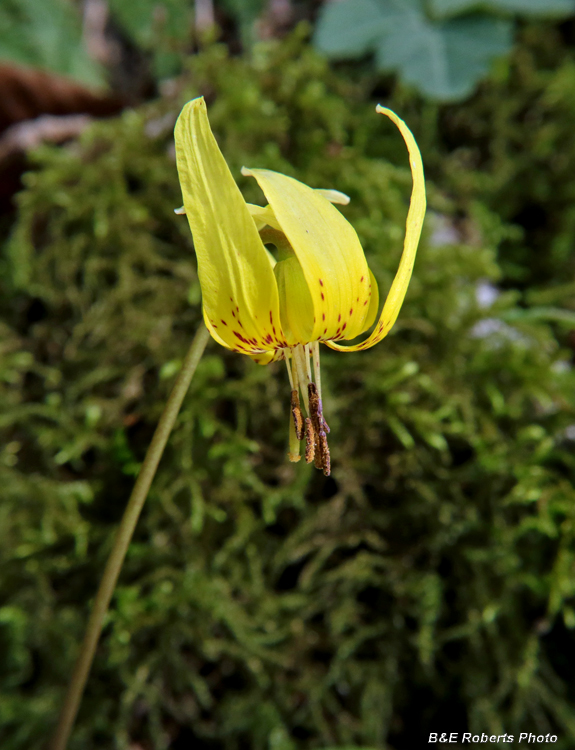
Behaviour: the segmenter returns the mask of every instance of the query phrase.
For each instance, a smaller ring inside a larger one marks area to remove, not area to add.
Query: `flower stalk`
[[[202,324],[195,335],[146,454],[116,535],[113,548],[108,559],[94,603],[85,634],[59,717],[59,721],[49,750],[65,750],[73,727],[109,606],[130,542],[164,450],[199,362],[210,337],[206,327]]]

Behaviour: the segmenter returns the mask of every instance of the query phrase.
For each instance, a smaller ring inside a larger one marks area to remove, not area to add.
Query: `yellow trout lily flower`
[[[177,165],[185,205],[177,213],[186,213],[193,237],[202,292],[204,320],[213,338],[224,347],[248,355],[258,364],[285,359],[291,387],[290,461],[300,460],[300,440],[306,440],[305,458],[330,475],[330,458],[326,434],[330,431],[323,416],[319,356],[319,342],[342,352],[364,350],[384,339],[396,320],[410,280],[426,207],[422,159],[414,137],[404,122],[391,111],[378,105],[376,111],[389,117],[399,129],[408,147],[413,183],[404,247],[398,270],[374,330],[361,344],[343,345],[337,342],[354,339],[372,326],[377,316],[379,297],[376,281],[369,268],[355,230],[332,204],[349,202],[348,197],[334,190],[315,190],[288,176],[265,169],[241,169],[244,175],[255,177],[269,204],[263,207],[245,203],[211,131],[203,97],[187,102],[175,126]],[[277,260],[265,247],[273,244],[277,251]],[[300,392],[307,416],[301,415]]]

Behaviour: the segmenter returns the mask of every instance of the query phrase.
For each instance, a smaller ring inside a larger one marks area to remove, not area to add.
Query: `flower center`
[[[306,438],[305,457],[307,463],[314,461],[316,468],[322,469],[325,476],[330,476],[330,454],[326,435],[331,431],[323,416],[319,354],[319,345],[317,341],[310,344],[301,344],[283,350],[291,386],[291,414],[289,434],[289,459],[293,462],[300,461],[300,441]],[[310,349],[313,359],[315,382],[313,381],[310,363]],[[300,402],[300,392],[307,415],[304,419]]]

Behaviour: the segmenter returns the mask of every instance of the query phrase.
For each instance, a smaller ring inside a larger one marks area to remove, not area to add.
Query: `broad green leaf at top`
[[[316,28],[314,42],[317,48],[328,55],[342,58],[349,57],[353,58],[371,51],[383,34],[391,32],[397,20],[397,16],[402,13],[401,4],[393,1],[383,3],[379,0],[342,0],[344,1],[326,3],[322,8]]]
[[[478,81],[488,73],[493,59],[511,51],[513,26],[511,20],[482,14],[469,14],[456,18],[433,18],[426,10],[425,4],[419,0],[343,0],[326,6],[318,21],[315,39],[316,46],[332,58],[360,57],[370,52],[375,53],[376,68],[384,72],[397,72],[401,79],[417,88],[421,93],[433,99],[444,101],[460,99],[471,94]],[[446,5],[435,9],[446,15],[448,3],[452,1],[451,11],[466,11],[472,6],[470,0],[445,0]]]
[[[471,94],[477,82],[488,72],[493,59],[508,52],[512,43],[512,28],[509,21],[476,15],[453,19],[440,23],[433,23],[421,13],[410,9],[400,16],[395,33],[384,35],[376,49],[376,64],[380,70],[398,70],[403,80],[417,87],[422,93],[435,99],[445,101],[463,98]]]
[[[537,15],[551,17],[565,16],[575,13],[575,0],[431,0],[430,7],[433,14],[442,17],[449,17],[478,10],[485,11]]]

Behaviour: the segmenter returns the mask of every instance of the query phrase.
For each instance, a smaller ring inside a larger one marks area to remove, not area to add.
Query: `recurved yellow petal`
[[[233,349],[246,353],[255,353],[268,350],[283,340],[280,324],[278,291],[272,267],[253,220],[211,131],[204,100],[200,97],[186,104],[176,123],[175,136],[178,171],[183,194],[185,211],[191,228],[198,261],[198,271],[202,292],[204,312],[212,333],[217,333],[217,340]]]
[[[406,224],[406,232],[403,251],[398,270],[390,289],[378,322],[373,332],[365,341],[353,346],[344,346],[331,342],[326,342],[328,346],[339,351],[354,351],[366,349],[381,341],[389,332],[396,320],[407,290],[411,276],[426,209],[426,199],[423,166],[420,152],[416,142],[411,132],[405,123],[392,111],[377,104],[376,111],[387,116],[393,121],[400,131],[408,148],[413,185],[409,209]]]
[[[293,249],[300,264],[312,298],[314,320],[309,340],[324,340],[330,338],[354,338],[363,330],[368,311],[370,284],[367,263],[356,233],[352,226],[321,192],[315,190],[292,178],[269,170],[244,168],[241,173],[255,177],[263,191],[277,220]]]

